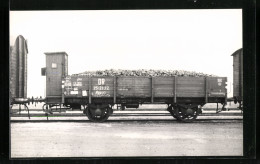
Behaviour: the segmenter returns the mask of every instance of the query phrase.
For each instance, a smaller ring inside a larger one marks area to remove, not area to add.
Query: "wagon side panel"
[[[114,87],[114,78],[112,77],[95,77],[88,79],[91,80],[91,96],[94,97],[99,97],[103,98],[108,97],[113,97]]]
[[[121,77],[117,78],[117,96],[122,98],[127,97],[134,97],[134,78],[132,77]]]
[[[174,77],[157,77],[153,78],[154,84],[153,82],[154,97],[173,97],[174,89]]]
[[[179,77],[177,78],[176,79],[176,93],[177,97],[205,97],[205,78],[201,77]]]
[[[151,78],[147,77],[137,77],[139,78],[134,78],[134,96],[137,97],[142,97],[140,98],[147,97],[151,97]]]
[[[133,97],[140,98],[147,97],[151,97],[151,78],[147,77],[119,77],[117,80],[117,96],[122,98],[127,97]]]
[[[239,79],[240,75],[239,66],[239,55],[234,55],[233,58],[233,94],[235,97],[239,96]]]
[[[54,55],[48,56],[46,56],[46,75],[47,73],[46,80],[46,96],[61,96],[61,88],[62,70],[62,56],[58,54],[59,55],[52,54]]]
[[[207,80],[207,87],[208,85],[207,90],[208,90],[207,92],[209,97],[226,97],[227,91],[226,86],[227,86],[226,82],[227,84],[227,78],[225,77],[208,77]]]
[[[233,96],[239,98],[239,99],[242,98],[243,94],[243,63],[243,51],[244,50],[240,49],[238,50],[232,54],[233,58]]]
[[[89,79],[87,77],[81,76],[69,76],[65,78],[65,84],[64,94],[65,96],[74,97],[86,97],[88,96],[89,84]]]

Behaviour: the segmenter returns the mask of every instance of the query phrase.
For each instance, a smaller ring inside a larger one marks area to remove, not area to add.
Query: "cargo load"
[[[105,69],[107,70],[88,71],[82,72],[84,73],[74,74],[75,75],[81,75],[94,77],[97,76],[143,76],[147,77],[166,76],[176,76],[195,77],[216,77],[216,75],[202,73],[200,72],[191,71],[179,70],[163,70],[145,69],[132,70],[114,69]]]

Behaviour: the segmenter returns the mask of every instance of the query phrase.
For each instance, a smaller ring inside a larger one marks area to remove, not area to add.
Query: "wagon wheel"
[[[241,101],[239,101],[239,107],[238,107],[241,111],[242,113],[243,111],[243,102]]]
[[[198,114],[198,107],[189,108],[191,107],[186,108],[179,106],[177,106],[175,110],[175,114],[178,119],[177,120],[184,122],[191,122],[195,120],[197,118]]]
[[[170,113],[175,119],[179,120],[179,119],[176,114],[175,111],[174,107],[173,106],[169,106],[167,109]]]
[[[43,104],[42,108],[43,112],[46,112],[47,108],[47,104]]]
[[[53,114],[51,110],[51,107],[47,104],[45,104],[42,106],[43,112]]]
[[[87,107],[86,110],[86,114],[89,120],[93,122],[103,122],[107,120],[109,116],[109,107],[101,109],[97,108],[91,108]]]

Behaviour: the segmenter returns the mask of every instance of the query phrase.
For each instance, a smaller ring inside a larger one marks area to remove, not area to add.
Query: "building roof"
[[[62,51],[58,52],[46,52],[43,54],[48,55],[53,55],[60,54],[64,54],[68,56],[68,54],[66,52]]]
[[[11,48],[12,46],[11,50],[12,48],[13,50],[13,46],[14,48],[17,43],[19,38],[21,38],[24,43],[25,47],[26,53],[29,53],[28,48],[28,44],[26,39],[21,35],[20,35],[15,38],[14,36],[10,36],[10,41],[9,39],[10,45]]]
[[[232,54],[231,56],[234,56],[240,53],[241,50],[242,52],[243,48],[241,48],[239,49]]]

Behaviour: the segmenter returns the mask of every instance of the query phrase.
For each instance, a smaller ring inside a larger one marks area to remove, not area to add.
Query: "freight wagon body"
[[[221,103],[224,105],[226,101],[227,92],[226,87],[227,77],[183,77],[173,76],[151,77],[141,76],[137,77],[129,76],[107,76],[93,77],[81,75],[77,75],[67,76],[67,55],[64,51],[57,53],[46,53],[46,66],[45,70],[46,80],[46,104],[50,106],[57,104],[61,104],[73,108],[77,108],[84,107],[84,112],[91,121],[100,122],[107,120],[109,116],[113,113],[112,106],[116,104],[127,107],[138,108],[139,104],[167,104],[168,108],[167,109],[175,119],[189,122],[195,120],[200,111],[200,107],[207,103]]]
[[[86,104],[106,102],[110,104],[129,104],[162,103],[170,104],[174,103],[193,103],[195,102],[199,104],[208,103],[225,102],[226,94],[226,87],[227,77],[98,77],[76,76],[67,76],[64,80],[64,98],[66,99],[66,103],[75,103]]]
[[[111,107],[115,104],[120,104],[122,106],[138,108],[139,104],[168,104],[168,111],[176,118],[183,121],[190,121],[195,119],[200,111],[198,106],[202,106],[207,103],[219,103],[226,104],[226,94],[227,92],[226,87],[227,77],[98,77],[76,76],[67,76],[64,80],[64,92],[63,94],[64,104],[68,106],[87,105],[85,112],[91,120],[98,121],[103,121],[107,119],[105,113],[103,118],[95,118],[99,115],[102,115],[102,110],[107,110],[107,116],[113,112]]]

